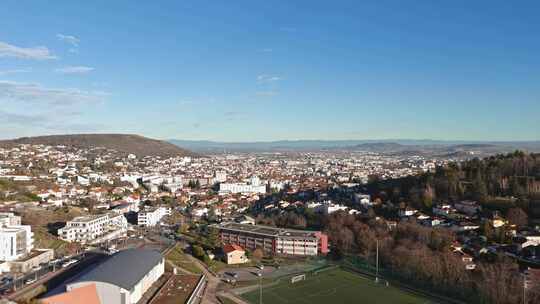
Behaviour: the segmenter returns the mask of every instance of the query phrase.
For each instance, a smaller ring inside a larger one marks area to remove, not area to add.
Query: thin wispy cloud
[[[72,35],[57,34],[56,36],[59,40],[70,44],[74,47],[78,47],[80,42],[80,39]]]
[[[259,50],[262,52],[268,53],[273,52],[273,49],[271,48],[264,48]]]
[[[267,82],[273,82],[278,81],[282,79],[281,77],[277,76],[262,74],[257,76],[257,81],[262,83]]]
[[[7,124],[20,125],[34,125],[40,122],[41,121],[47,120],[47,117],[43,115],[33,115],[23,114],[8,112],[0,110],[0,119],[3,123]]]
[[[43,131],[50,132],[70,133],[77,132],[87,132],[104,130],[107,126],[97,123],[86,123],[76,120],[70,119],[69,115],[50,115],[50,113],[32,114],[24,114],[4,111],[0,110],[0,120],[3,124],[3,126],[9,125],[13,126],[28,127],[30,126],[34,131],[43,132]]]
[[[211,104],[216,102],[216,99],[212,97],[196,97],[194,98],[188,98],[179,100],[176,104],[179,106],[184,106],[188,107],[191,106],[204,105]]]
[[[9,81],[0,81],[0,100],[20,102],[43,103],[53,105],[67,106],[88,103],[102,103],[108,94],[107,92],[87,91],[70,88],[64,89],[50,88],[44,87],[38,84],[30,83],[24,83]]]
[[[94,68],[93,67],[81,66],[66,66],[68,67],[59,68],[55,69],[55,72],[63,74],[86,74],[94,70]]]
[[[57,59],[58,57],[53,55],[48,48],[43,46],[31,47],[26,48],[24,47],[20,47],[3,42],[0,41],[0,57],[8,57],[24,59],[39,60],[44,60]]]
[[[0,70],[0,76],[9,75],[11,74],[26,73],[30,72],[32,70],[29,68],[25,68],[23,69],[18,69],[4,70]]]
[[[258,96],[269,97],[273,96],[278,95],[278,92],[276,91],[259,91],[255,93]]]

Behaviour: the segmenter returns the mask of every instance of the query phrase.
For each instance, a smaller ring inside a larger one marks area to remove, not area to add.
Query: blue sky
[[[398,1],[158,1],[113,1],[37,1],[5,0],[0,11],[0,138],[49,134],[100,132],[133,133],[164,139],[203,139],[227,141],[244,141],[290,139],[383,139],[540,140],[540,2],[536,1]]]

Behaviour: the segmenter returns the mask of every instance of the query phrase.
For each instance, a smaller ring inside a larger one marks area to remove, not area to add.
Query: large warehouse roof
[[[148,272],[161,262],[162,258],[161,254],[157,251],[144,249],[128,249],[117,253],[78,279],[75,283],[93,281],[109,283],[123,288],[127,290],[131,290]]]

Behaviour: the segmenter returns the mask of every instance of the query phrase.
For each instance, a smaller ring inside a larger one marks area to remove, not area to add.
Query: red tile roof
[[[242,247],[234,244],[231,245],[229,244],[223,246],[223,250],[225,253],[229,253],[237,250],[241,251],[245,251]]]
[[[71,290],[64,293],[41,299],[39,303],[48,304],[102,304],[99,298],[95,284],[90,284],[82,287],[76,288]]]

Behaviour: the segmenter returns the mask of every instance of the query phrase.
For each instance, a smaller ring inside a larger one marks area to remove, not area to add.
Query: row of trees
[[[522,303],[522,295],[523,279],[515,262],[504,257],[494,256],[495,261],[480,260],[477,264],[477,270],[473,271],[466,270],[460,254],[451,251],[451,244],[456,238],[454,233],[446,229],[434,229],[421,226],[413,222],[400,222],[395,229],[389,229],[383,221],[368,220],[343,213],[334,213],[324,218],[324,230],[329,236],[330,241],[335,245],[334,254],[350,254],[357,255],[374,264],[377,239],[379,243],[379,257],[381,265],[385,268],[388,274],[402,279],[422,287],[431,289],[451,297],[456,297],[472,303],[488,303],[499,304]],[[528,291],[527,303],[537,303],[540,299],[540,289],[537,285]]]

